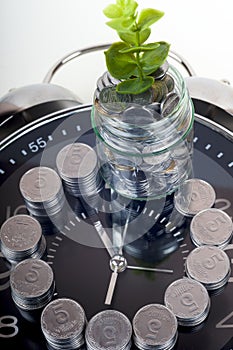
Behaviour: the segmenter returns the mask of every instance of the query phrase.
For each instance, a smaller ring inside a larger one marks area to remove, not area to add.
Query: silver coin
[[[168,93],[168,89],[166,83],[162,80],[155,80],[154,84],[153,85],[153,101],[156,102],[160,102],[164,99],[165,99]]]
[[[96,153],[89,145],[82,143],[72,143],[74,144],[69,144],[60,150],[56,158],[56,162],[58,171],[62,179],[67,190],[71,195],[76,196],[89,196],[98,194],[101,190],[103,186],[103,181],[98,170],[98,161]]]
[[[12,297],[15,303],[21,308],[27,310],[33,309],[40,308],[47,304],[51,300],[54,290],[54,276],[53,271],[49,265],[45,261],[38,259],[34,259],[30,258],[20,262],[14,268],[11,273],[10,278],[10,282]]]
[[[130,94],[119,94],[116,90],[116,86],[110,86],[103,88],[100,92],[98,101],[96,105],[97,109],[101,109],[101,108],[109,114],[111,115],[118,114],[124,111],[124,110],[128,105],[131,101],[132,99]]]
[[[118,311],[114,310],[106,310],[99,313],[92,317],[87,326],[85,334],[87,349],[100,350],[119,350],[128,349],[131,343],[132,329],[131,323],[127,317],[122,313]]]
[[[177,320],[175,316],[166,306],[159,304],[150,304],[145,306],[138,310],[133,319],[134,343],[141,349],[172,349],[177,339],[177,326],[178,328]]]
[[[177,93],[173,92],[169,92],[171,93],[168,93],[161,103],[161,112],[163,117],[166,117],[170,115],[175,109],[178,105],[180,100],[180,98]]]
[[[229,258],[225,252],[219,248],[214,246],[201,246],[196,248],[188,255],[185,266],[187,275],[191,278],[200,282],[205,286],[207,290],[212,290],[217,289],[221,287],[226,284],[229,278],[231,271]]]
[[[202,211],[196,214],[193,218],[190,225],[190,235],[192,240],[194,244],[198,246],[203,245],[214,245],[222,248],[226,246],[230,241],[232,237],[233,229],[233,224],[231,219],[228,214],[223,211],[219,209],[214,208],[210,208]]]
[[[28,215],[15,215],[6,220],[3,224],[0,231],[1,237],[1,242],[2,246],[10,252],[22,254],[32,250],[36,248],[41,238],[42,232],[41,226],[37,220]]]
[[[184,215],[191,217],[201,211],[205,209],[210,208],[214,205],[216,197],[215,191],[213,187],[207,182],[200,179],[194,178],[185,181],[179,188],[174,196],[174,204],[177,210]]]
[[[153,111],[142,106],[136,105],[134,105],[127,108],[126,108],[122,114],[122,121],[126,123],[139,126],[143,126],[154,122]],[[139,131],[140,133],[140,128]]]
[[[175,84],[174,79],[168,74],[166,74],[163,79],[163,80],[166,84],[167,86],[168,92],[170,92],[174,90]]]
[[[153,165],[156,170],[157,166],[159,171],[159,169],[163,169],[164,167],[163,165],[168,162],[170,157],[170,153],[168,152],[155,154],[153,156],[154,148],[154,147],[149,145],[147,146],[145,146],[142,151],[143,157],[143,161],[149,165]],[[153,172],[153,167],[152,170]],[[156,153],[156,149],[155,152]]]
[[[68,145],[61,149],[57,155],[56,159],[56,163],[60,176],[64,179],[70,180],[80,178],[84,178],[91,174],[95,169],[97,165],[97,157],[95,151],[91,147],[86,144],[82,143],[74,143]]]
[[[61,189],[61,182],[60,178],[56,172],[52,169],[47,167],[36,167],[29,170],[21,177],[20,184],[20,190],[24,198],[28,201],[36,203],[39,202],[44,202],[42,203],[50,202],[53,198],[57,196],[57,195]]]
[[[153,74],[153,77],[156,79],[162,79],[165,75],[167,72],[169,68],[169,64],[166,60]]]
[[[76,349],[81,346],[84,342],[84,329],[86,321],[85,313],[83,308],[80,304],[73,300],[68,298],[60,298],[50,302],[44,309],[41,315],[41,328],[44,335],[49,345],[57,349]]]
[[[183,278],[175,281],[169,285],[165,292],[164,299],[165,305],[174,313],[177,318],[179,325],[188,326],[195,326],[199,324],[204,321],[208,315],[210,307],[210,299],[207,291],[205,287],[200,283],[194,280],[187,278]]]

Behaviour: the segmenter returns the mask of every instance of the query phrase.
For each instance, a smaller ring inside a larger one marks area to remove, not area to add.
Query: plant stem
[[[137,52],[136,55],[136,60],[139,72],[139,77],[141,81],[143,80],[144,76],[144,75],[143,71],[141,67],[140,56],[140,52]],[[137,47],[140,46],[140,39],[139,30],[137,24],[138,23],[135,23],[136,31],[136,35]]]

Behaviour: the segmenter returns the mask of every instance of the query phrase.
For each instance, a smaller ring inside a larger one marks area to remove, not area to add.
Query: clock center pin
[[[117,272],[117,273],[125,271],[125,270],[127,267],[127,260],[122,256],[124,255],[117,254],[113,256],[110,261],[110,267],[113,272]]]

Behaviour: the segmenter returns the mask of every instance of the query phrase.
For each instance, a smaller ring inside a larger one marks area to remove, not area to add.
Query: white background
[[[116,33],[104,23],[108,20],[101,11],[110,3],[114,3],[114,0],[0,0],[0,96],[4,95],[10,89],[41,82],[49,69],[58,59],[75,50],[94,45],[108,43],[118,40]],[[170,42],[172,50],[177,52],[185,58],[194,69],[197,75],[219,80],[226,79],[233,83],[233,0],[138,0],[139,8],[152,7],[164,11],[165,15],[161,20],[152,26],[152,33],[150,41],[157,41],[164,40]],[[88,102],[91,98],[96,78],[105,70],[104,57],[102,52],[97,56],[91,55],[64,67],[57,74],[52,82],[73,90],[83,101]]]

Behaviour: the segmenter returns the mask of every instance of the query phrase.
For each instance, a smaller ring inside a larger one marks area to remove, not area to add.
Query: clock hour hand
[[[125,258],[121,255],[116,254],[116,255],[113,256],[110,261],[110,267],[112,271],[111,277],[106,296],[105,303],[106,305],[110,305],[111,303],[114,292],[115,289],[118,276],[119,273],[124,271],[127,267],[127,262]]]

